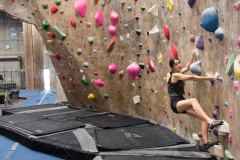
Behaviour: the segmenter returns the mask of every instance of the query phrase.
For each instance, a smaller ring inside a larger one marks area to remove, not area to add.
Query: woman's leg
[[[208,122],[206,120],[202,120],[200,116],[192,109],[194,108],[190,108],[186,110],[186,113],[191,116],[193,116],[200,119],[201,121],[201,126],[202,140],[202,144],[207,144],[208,142]]]
[[[214,120],[209,117],[204,111],[197,100],[198,99],[192,98],[190,99],[182,100],[178,102],[176,107],[178,112],[180,113],[192,108],[198,116],[197,116],[200,120],[204,120],[207,121],[208,124],[211,124]]]

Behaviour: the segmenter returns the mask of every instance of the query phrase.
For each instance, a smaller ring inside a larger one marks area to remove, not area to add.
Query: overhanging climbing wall
[[[238,151],[240,138],[239,102],[239,66],[240,24],[239,16],[240,6],[237,0],[232,1],[204,0],[199,1],[191,0],[186,1],[176,0],[164,0],[160,1],[150,0],[75,0],[63,0],[49,1],[45,0],[27,1],[23,0],[19,1],[9,0],[0,3],[1,9],[14,16],[36,25],[45,43],[69,101],[72,106],[81,107],[90,107],[94,109],[105,110],[127,114],[148,119],[166,125],[190,140],[193,132],[199,133],[199,121],[186,116],[173,114],[169,106],[169,100],[167,96],[166,79],[169,71],[168,62],[170,57],[179,57],[183,64],[187,62],[191,55],[192,49],[196,49],[198,53],[196,61],[191,68],[192,73],[204,75],[219,73],[221,83],[210,84],[209,82],[186,82],[186,98],[197,98],[208,114],[224,120],[230,125],[230,133],[225,136],[219,136],[225,149],[229,149],[237,160],[240,156]],[[217,139],[212,133],[211,139]]]

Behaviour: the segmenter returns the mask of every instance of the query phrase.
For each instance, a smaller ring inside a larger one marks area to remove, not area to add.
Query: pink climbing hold
[[[58,11],[58,7],[54,6],[52,8],[51,6],[50,12],[52,13],[56,13]]]
[[[96,22],[98,26],[102,26],[103,24],[103,20],[102,9],[100,9],[102,8],[98,9],[95,15]]]
[[[233,7],[234,7],[234,9],[238,12],[240,12],[240,1],[238,2],[236,2]]]
[[[110,14],[110,18],[111,24],[115,26],[118,22],[119,18],[119,16],[117,12],[113,11],[111,11]]]
[[[135,62],[134,62],[127,67],[128,74],[131,80],[136,80],[138,75],[139,75],[140,71],[140,69],[139,65]]]
[[[228,55],[225,55],[224,60],[224,62],[227,66],[228,62]]]
[[[238,81],[233,81],[234,88],[236,92],[240,89],[239,88],[240,85]]]
[[[195,37],[196,39],[195,35],[191,34],[189,37],[190,42],[194,43],[195,41]]]
[[[228,139],[228,143],[232,144],[233,139],[233,135],[230,133],[229,132]]]
[[[164,27],[164,32],[165,36],[169,41],[170,39],[170,33],[169,28],[167,24],[165,24]]]
[[[110,64],[108,68],[108,72],[112,74],[115,74],[117,70],[117,65],[113,63],[111,64]]]
[[[75,10],[80,16],[80,17],[84,18],[86,14],[87,5],[86,0],[76,0],[75,5]]]
[[[94,80],[94,82],[97,86],[102,87],[106,84],[105,83],[103,79],[96,79],[98,80]]]
[[[240,35],[237,40],[237,43],[240,48]]]
[[[228,114],[231,119],[233,116],[233,108],[231,106],[228,111]]]
[[[174,44],[173,46],[172,44],[170,51],[170,58],[173,59],[179,59],[179,57],[177,49]]]
[[[111,37],[115,36],[117,32],[117,27],[112,25],[111,24],[108,28],[108,32]]]

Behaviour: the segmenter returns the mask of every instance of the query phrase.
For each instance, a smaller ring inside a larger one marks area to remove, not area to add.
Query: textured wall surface
[[[188,6],[187,1],[173,0],[173,9],[169,10],[166,5],[167,1],[145,0],[130,0],[126,1],[114,0],[101,0],[96,4],[91,0],[87,0],[87,7],[86,16],[82,18],[74,11],[75,0],[61,1],[61,5],[56,5],[54,1],[41,0],[31,1],[18,0],[20,1],[1,1],[0,8],[12,15],[18,17],[24,21],[35,24],[37,27],[51,56],[53,63],[67,97],[72,106],[81,107],[88,107],[91,105],[94,109],[105,110],[131,115],[151,120],[151,121],[162,124],[170,128],[175,128],[177,133],[191,140],[191,136],[193,132],[198,133],[200,129],[198,120],[184,115],[177,115],[172,112],[169,106],[169,99],[167,95],[166,80],[166,76],[169,71],[168,63],[169,59],[169,52],[172,45],[176,46],[183,64],[187,62],[191,55],[192,48],[195,48],[195,44],[190,42],[189,37],[192,34],[196,36],[203,35],[204,41],[204,50],[198,50],[199,54],[198,59],[202,61],[202,75],[208,72],[214,73],[217,72],[223,77],[223,83],[212,85],[208,82],[187,82],[185,90],[186,92],[186,98],[197,98],[204,109],[210,116],[213,111],[218,111],[217,118],[223,119],[229,123],[230,129],[233,139],[232,143],[228,143],[228,136],[223,137],[219,137],[225,148],[230,150],[236,159],[240,158],[239,148],[240,136],[240,122],[239,117],[240,113],[239,104],[240,102],[239,93],[232,82],[239,83],[235,77],[230,77],[225,75],[226,70],[225,57],[233,53],[236,57],[239,53],[239,48],[236,42],[240,32],[240,23],[239,12],[233,9],[233,5],[238,1],[234,0],[213,0],[209,1],[205,0],[197,1],[192,9]],[[222,42],[214,36],[214,33],[205,31],[200,25],[202,12],[208,7],[215,7],[218,11],[218,17],[219,27],[222,27],[224,32],[224,38]],[[119,15],[119,21],[117,25],[117,32],[116,36],[117,40],[112,52],[107,53],[107,48],[112,38],[108,35],[108,27],[111,23],[109,17],[111,10],[115,10]],[[127,72],[127,66],[133,62],[145,64],[145,68],[141,70],[141,76],[136,80],[129,79]],[[66,39],[62,41],[59,37],[51,38],[50,36],[54,26],[57,26],[60,30],[66,34]],[[97,26],[95,22],[95,13],[100,8],[102,9],[104,22],[102,27]],[[117,64],[118,68],[116,75],[108,73],[108,66],[112,63]],[[99,87],[92,83],[91,80],[101,78],[105,80],[105,87]],[[146,11],[156,4],[157,6],[159,17],[156,17]],[[156,71],[152,72],[147,68],[148,57],[155,63]],[[170,41],[165,38],[163,28],[166,23],[169,27],[170,35]],[[156,24],[160,32],[152,35],[146,35]],[[133,104],[133,97],[137,95],[141,96],[141,100],[139,104]],[[43,20],[47,20],[49,24],[49,28],[45,31],[42,25]],[[90,83],[86,86],[81,82],[84,74]],[[90,93],[95,94],[95,99],[92,101],[87,98]],[[56,13],[49,12],[54,5],[59,9]],[[119,78],[118,71],[124,70],[124,74],[123,78]],[[73,27],[70,23],[71,19],[76,21],[76,27]],[[109,95],[108,101],[103,98],[104,92]],[[93,44],[89,45],[88,38],[93,37]],[[81,55],[76,54],[80,47],[82,52]],[[42,7],[43,4],[48,5],[47,10]],[[216,136],[210,135],[211,139],[216,139]],[[225,102],[228,102],[228,107],[223,106]],[[158,62],[162,54],[162,63]],[[219,110],[215,109],[218,105]]]

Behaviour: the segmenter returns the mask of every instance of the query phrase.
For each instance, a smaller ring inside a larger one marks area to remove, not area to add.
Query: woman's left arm
[[[193,49],[192,54],[192,56],[184,68],[182,68],[181,72],[182,74],[188,71],[190,67],[191,63],[192,64],[196,54],[196,53]]]

